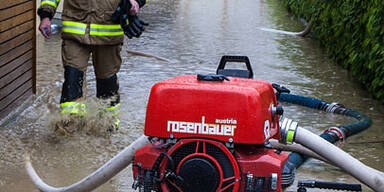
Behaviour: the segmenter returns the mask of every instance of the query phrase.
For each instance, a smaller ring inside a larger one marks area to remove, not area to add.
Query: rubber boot
[[[55,123],[55,128],[54,132],[58,135],[63,135],[70,136],[81,128],[85,126],[84,116],[85,114],[85,104],[76,101],[84,95],[82,90],[83,84],[84,72],[77,69],[69,66],[64,66],[64,78],[65,80],[63,84],[61,97],[60,102],[60,107],[62,116],[60,117],[60,121]]]
[[[119,84],[118,82],[117,75],[115,74],[109,78],[105,79],[101,79],[97,78],[96,81],[97,94],[97,98],[103,99],[109,102],[109,107],[105,108],[104,108],[103,112],[106,113],[112,117],[113,121],[114,121],[112,126],[107,129],[107,131],[111,131],[118,130],[120,122],[119,116],[120,110],[119,111],[120,101],[120,97],[118,92],[119,88]]]
[[[78,99],[82,97],[83,96],[83,92],[82,87],[83,89],[84,72],[77,69],[69,66],[65,66],[64,78],[65,80],[63,84],[61,97],[60,102],[61,113],[64,114],[74,114],[78,115],[83,116],[85,112],[85,104],[77,102],[75,101]]]

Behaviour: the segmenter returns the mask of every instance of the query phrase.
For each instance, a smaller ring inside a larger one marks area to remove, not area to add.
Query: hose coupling
[[[345,141],[346,137],[345,133],[344,132],[344,131],[337,127],[331,127],[327,129],[323,132],[325,133],[330,132],[334,134],[338,137],[340,143],[343,143]]]
[[[294,142],[296,134],[296,131],[298,126],[298,122],[294,121],[293,120],[288,118],[284,118],[281,122],[280,120],[280,129],[281,135],[280,142],[284,144],[291,144]]]
[[[337,103],[330,103],[332,104],[328,104],[324,110],[325,111],[330,113],[343,114],[344,114],[349,110],[345,108],[344,105]]]

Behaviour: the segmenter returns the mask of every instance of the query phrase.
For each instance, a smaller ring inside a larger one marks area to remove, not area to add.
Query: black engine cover
[[[210,160],[203,158],[197,157],[199,158],[193,158],[186,161],[181,166],[179,171],[179,175],[183,180],[184,185],[183,186],[183,191],[190,192],[210,192],[215,191],[218,186],[220,181],[220,177],[219,172],[217,168]]]

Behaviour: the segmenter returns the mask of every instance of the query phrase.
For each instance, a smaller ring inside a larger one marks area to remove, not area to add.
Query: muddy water
[[[330,102],[338,102],[369,115],[373,121],[372,127],[363,133],[350,138],[342,148],[368,165],[380,170],[384,171],[384,144],[367,141],[384,141],[384,106],[373,100],[367,92],[345,71],[328,59],[323,49],[314,40],[258,30],[262,27],[290,31],[299,31],[303,29],[303,25],[283,8],[279,0],[260,1],[248,0],[239,1],[229,0],[181,0],[177,1],[165,0],[154,0],[142,10],[141,16],[151,24],[140,39],[126,40],[123,52],[123,65],[119,74],[121,90],[121,129],[112,135],[99,134],[105,129],[103,120],[89,117],[83,130],[76,130],[72,136],[55,136],[52,124],[57,120],[57,109],[63,77],[63,70],[61,66],[60,47],[61,41],[57,35],[45,40],[38,34],[38,58],[37,81],[38,93],[33,99],[33,104],[24,111],[17,120],[0,128],[0,192],[33,192],[37,191],[26,175],[23,165],[23,154],[27,153],[31,154],[33,164],[43,179],[51,185],[60,186],[72,184],[95,170],[143,133],[146,106],[151,86],[157,82],[178,75],[214,72],[221,56],[225,54],[247,55],[251,61],[255,77],[281,84],[291,89],[296,94],[315,97]],[[301,107],[284,104],[286,117],[298,120],[300,125],[319,134],[326,128],[352,122],[353,120],[343,116],[328,114]],[[356,182],[355,180],[338,169],[315,160],[310,160],[298,170],[297,179],[310,179],[314,178],[322,180]],[[131,191],[131,169],[127,168],[95,191]],[[87,74],[87,96],[92,104],[95,93],[95,81],[92,68],[90,66]],[[129,55],[127,49],[140,51],[167,58],[171,62],[164,62],[151,58]]]

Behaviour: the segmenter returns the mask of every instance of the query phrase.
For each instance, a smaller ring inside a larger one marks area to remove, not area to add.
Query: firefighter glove
[[[131,15],[129,14],[129,10],[132,5],[130,4],[129,0],[122,0],[119,5],[118,7],[113,14],[111,20],[115,23],[120,24],[123,30],[125,35],[130,39],[133,37],[140,37],[140,36],[144,30],[145,30],[144,25],[148,25],[148,23],[144,21],[139,19],[137,15]]]
[[[134,37],[139,38],[144,30],[145,30],[144,25],[143,27],[141,20],[136,15],[134,16],[128,16],[128,18],[124,27],[122,25],[125,35],[129,38],[130,38]]]

